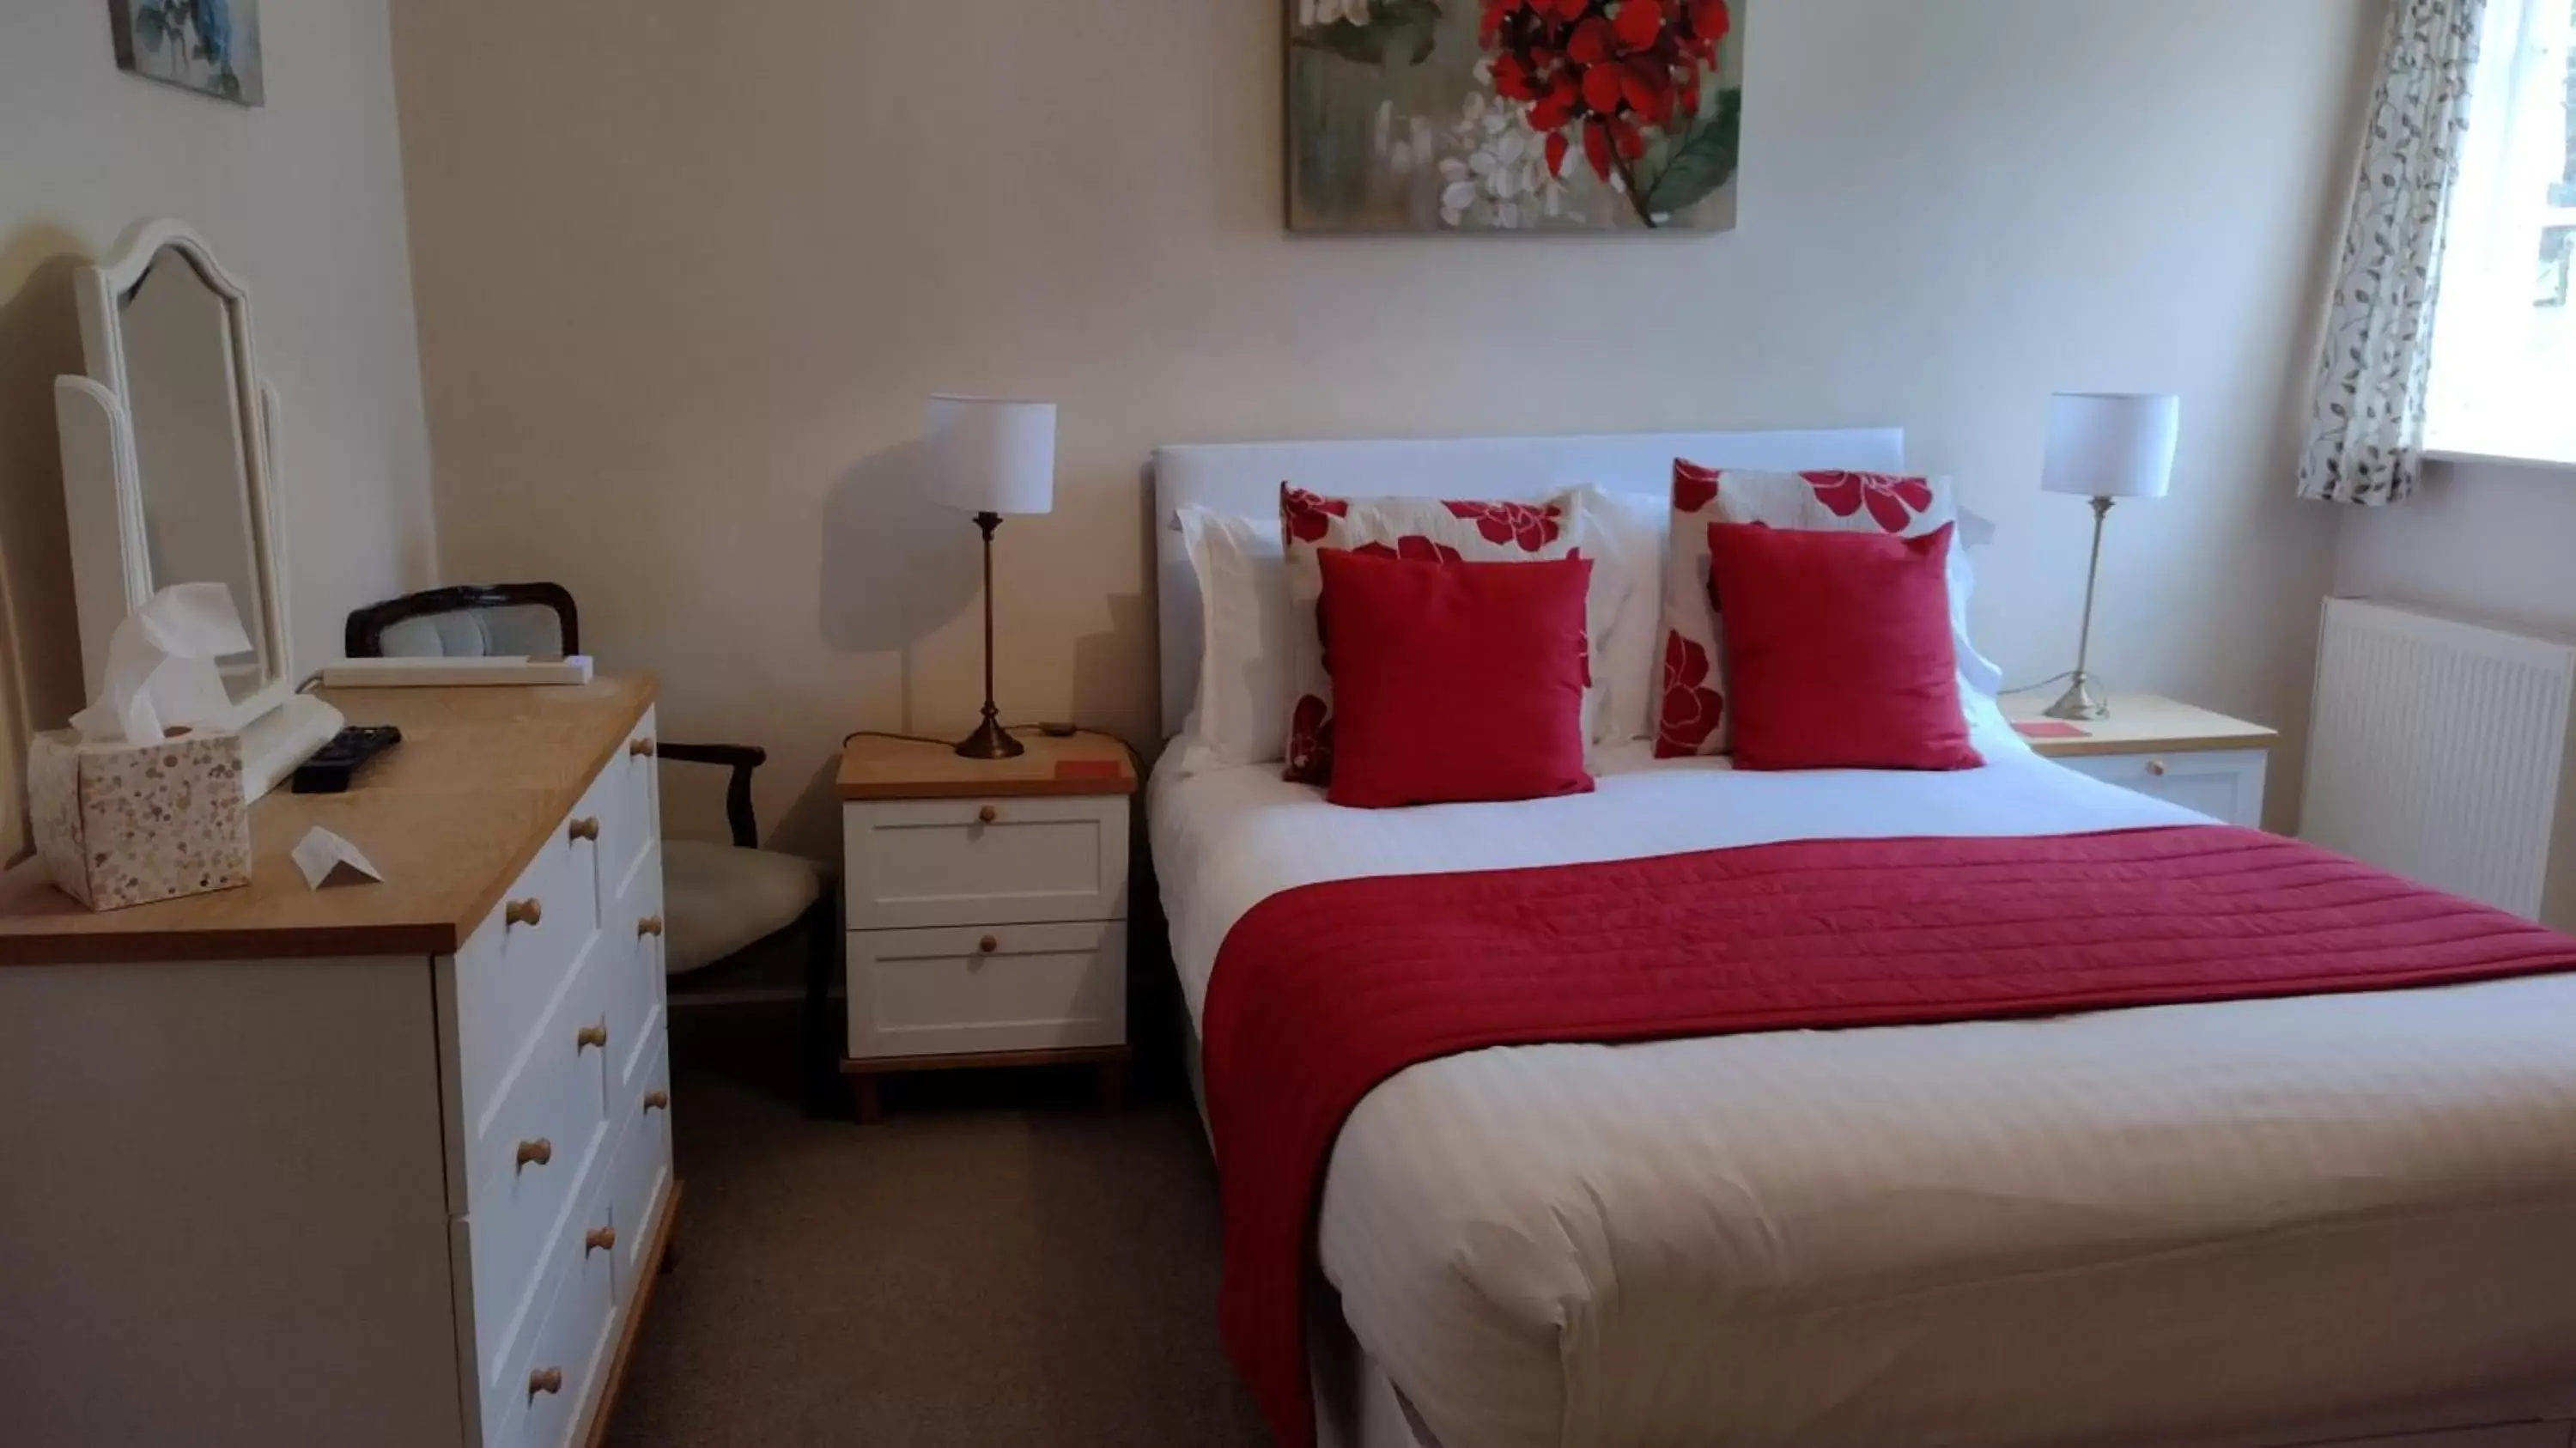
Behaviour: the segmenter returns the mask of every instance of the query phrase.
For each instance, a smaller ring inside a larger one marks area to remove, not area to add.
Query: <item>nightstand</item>
[[[860,1121],[881,1119],[880,1080],[887,1075],[936,1070],[1084,1064],[1099,1068],[1104,1105],[1122,1101],[1127,1067],[1127,940],[1130,808],[1139,783],[1134,757],[1121,741],[1090,732],[1060,739],[1018,730],[1026,755],[1001,762],[960,759],[948,745],[863,735],[849,741],[837,780],[843,813],[847,930],[848,1052],[841,1065]]]
[[[2035,752],[2095,778],[2247,828],[2262,827],[2270,751],[2279,738],[2275,730],[2154,695],[2124,695],[2111,697],[2109,719],[2067,725],[2045,718],[2046,696],[2020,696],[2004,699],[2004,713],[2016,724],[2073,732],[2028,739]]]

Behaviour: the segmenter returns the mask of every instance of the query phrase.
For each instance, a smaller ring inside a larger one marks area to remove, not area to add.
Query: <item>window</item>
[[[2452,213],[2436,334],[2427,446],[2436,451],[2576,463],[2576,44],[2576,0],[2492,0],[2475,88],[2474,110]]]

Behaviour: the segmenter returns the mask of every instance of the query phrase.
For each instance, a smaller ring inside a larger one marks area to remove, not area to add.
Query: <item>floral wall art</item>
[[[1288,210],[1291,229],[1322,232],[1545,233],[1731,229],[1735,221],[1742,99],[1744,0],[1288,0]]]
[[[134,73],[253,107],[264,103],[264,70],[257,0],[108,0],[118,65]]]

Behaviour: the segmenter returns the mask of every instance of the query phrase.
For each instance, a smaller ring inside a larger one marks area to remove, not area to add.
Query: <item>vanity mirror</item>
[[[285,572],[269,446],[276,427],[277,397],[256,368],[248,299],[196,234],[180,224],[157,220],[135,228],[103,264],[82,268],[76,281],[87,375],[57,379],[56,397],[86,682],[92,698],[101,690],[110,639],[119,623],[160,589],[183,583],[221,582],[231,595],[253,648],[217,662],[233,707],[225,725],[242,734],[245,794],[256,800],[340,729],[338,711],[297,689],[284,591]]]

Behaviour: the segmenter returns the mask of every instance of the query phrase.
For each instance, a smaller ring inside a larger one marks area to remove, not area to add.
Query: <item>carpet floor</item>
[[[1117,1115],[1097,1112],[1078,1071],[925,1078],[888,1085],[888,1122],[871,1128],[800,1114],[790,1069],[792,1030],[718,1011],[681,1013],[673,1032],[675,1149],[686,1192],[674,1233],[677,1267],[659,1283],[608,1437],[617,1448],[732,1445],[1255,1445],[1266,1441],[1255,1409],[1214,1339],[1221,1231],[1213,1168],[1187,1099],[1145,1100]]]

